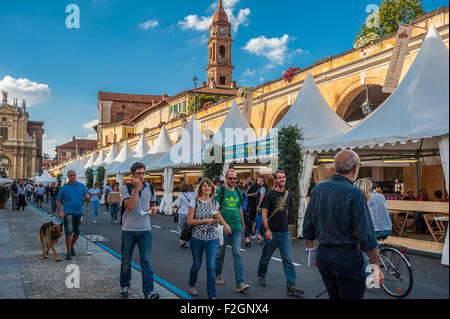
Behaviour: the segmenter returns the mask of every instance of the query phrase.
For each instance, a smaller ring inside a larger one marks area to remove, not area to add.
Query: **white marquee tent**
[[[92,166],[92,168],[96,168],[102,165],[104,160],[105,160],[106,156],[104,151],[105,150],[101,149],[99,154]]]
[[[141,162],[142,158],[147,154],[150,149],[145,139],[145,134],[141,134],[140,138],[135,148],[131,154],[118,166],[114,169],[114,173],[123,175],[125,173],[130,172],[130,168],[134,162]]]
[[[179,141],[173,146],[169,152],[165,155],[156,163],[148,168],[150,170],[155,170],[164,169],[164,195],[161,204],[161,211],[164,211],[168,215],[172,214],[172,195],[174,174],[173,171],[174,168],[183,168],[196,166],[200,166],[202,163],[202,147],[207,141],[207,139],[202,132],[197,120],[192,115],[189,125],[184,131]]]
[[[340,149],[355,149],[359,153],[375,151],[403,150],[418,151],[422,149],[439,149],[446,185],[447,193],[449,189],[449,156],[449,52],[436,29],[432,24],[423,42],[420,50],[408,72],[398,87],[388,99],[371,114],[349,131],[336,137],[317,141],[305,146],[305,150],[311,152],[336,151]],[[442,262],[448,265],[448,231]]]
[[[56,179],[51,176],[48,172],[49,171],[45,170],[42,175],[35,178],[35,183],[40,184],[40,183],[45,184],[49,184],[57,181],[56,180]]]
[[[152,147],[148,152],[141,160],[141,161],[146,167],[150,167],[161,159],[165,155],[169,152],[174,145],[169,136],[165,127],[163,126],[159,135],[157,139]]]

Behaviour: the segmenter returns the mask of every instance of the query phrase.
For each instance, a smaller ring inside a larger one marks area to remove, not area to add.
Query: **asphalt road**
[[[256,283],[256,273],[262,248],[254,239],[252,247],[248,248],[242,244],[241,253],[244,264],[244,278],[251,285],[250,289],[243,293],[236,292],[236,286],[234,280],[234,270],[231,249],[227,247],[222,277],[225,281],[225,285],[217,285],[217,299],[296,299],[287,295],[286,290],[286,281],[279,252],[275,252],[269,266],[266,278],[267,287],[259,287]],[[172,216],[157,215],[151,217],[153,241],[151,260],[155,274],[169,283],[187,293],[189,273],[192,262],[192,257],[190,249],[179,248],[177,226],[173,221]],[[440,259],[410,255],[410,260],[413,268],[414,286],[407,298],[429,299],[444,298],[449,299],[449,268],[440,264]],[[306,244],[305,240],[294,239],[292,243],[292,253],[297,276],[297,287],[303,289],[305,292],[302,298],[313,299],[325,290],[321,277],[316,267],[307,267]],[[96,224],[92,223],[92,211],[89,206],[87,223],[83,224],[83,232],[89,235],[96,235],[102,244],[120,254],[120,225],[111,223],[110,214],[105,212],[105,206],[101,205]],[[198,289],[200,299],[207,298],[205,262],[203,261],[196,288]],[[365,299],[393,299],[381,289],[368,289],[365,294]],[[134,262],[139,265],[139,255],[136,247],[133,257]],[[49,204],[44,203],[42,210],[52,213]],[[324,294],[319,299],[327,299],[328,295]],[[56,211],[53,215],[57,215]]]

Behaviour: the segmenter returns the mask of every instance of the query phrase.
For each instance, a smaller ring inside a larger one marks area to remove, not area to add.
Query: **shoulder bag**
[[[186,221],[185,225],[184,225],[180,235],[180,240],[186,241],[186,242],[190,240],[191,239],[193,226],[189,226],[187,223],[187,218]],[[195,215],[197,207],[197,200],[196,203],[194,211],[194,218],[195,220]]]

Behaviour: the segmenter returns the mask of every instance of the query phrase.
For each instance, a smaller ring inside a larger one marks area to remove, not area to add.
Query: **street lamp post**
[[[197,77],[195,75],[193,79],[194,80],[192,80],[194,84],[194,114],[196,110],[196,88],[198,81]]]

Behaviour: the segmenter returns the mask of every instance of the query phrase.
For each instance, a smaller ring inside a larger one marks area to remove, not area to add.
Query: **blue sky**
[[[66,142],[74,135],[81,138],[94,137],[95,132],[85,124],[98,119],[97,102],[98,91],[106,91],[141,94],[173,94],[192,87],[192,79],[195,75],[202,81],[206,81],[207,49],[206,42],[210,17],[214,14],[218,0],[173,1],[139,0],[84,0],[54,1],[18,0],[14,1],[2,1],[0,13],[0,88],[10,91],[10,104],[13,98],[26,98],[31,105],[28,109],[30,120],[44,121],[44,151],[53,155],[55,146]],[[233,28],[232,60],[235,67],[233,76],[238,85],[254,86],[280,77],[283,71],[290,67],[305,67],[320,59],[349,50],[357,32],[367,16],[365,9],[370,3],[379,5],[382,1],[310,1],[288,0],[275,1],[257,0],[223,0]],[[76,4],[80,10],[80,28],[66,28],[66,6]],[[426,12],[448,5],[448,1],[436,0],[422,0]]]

